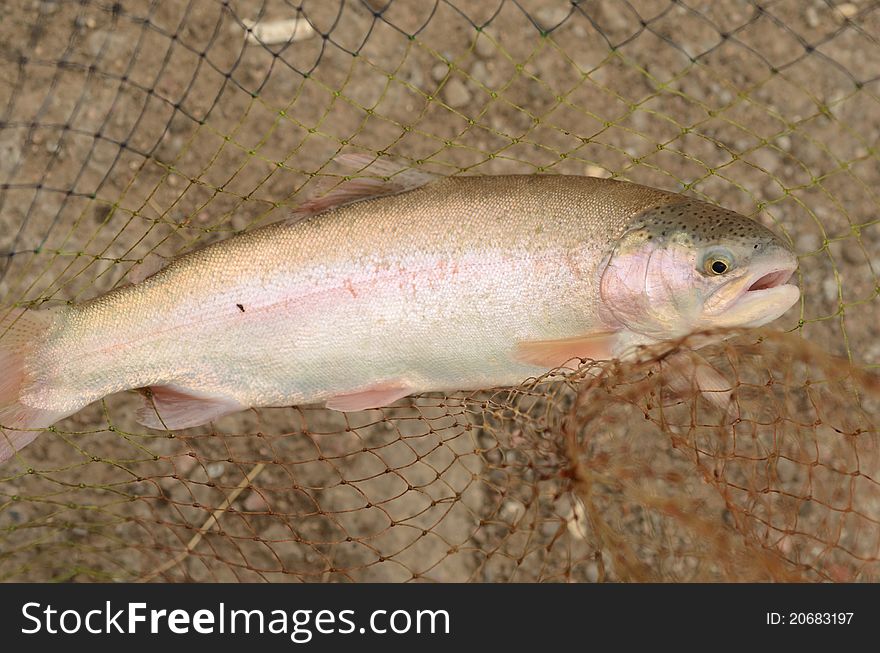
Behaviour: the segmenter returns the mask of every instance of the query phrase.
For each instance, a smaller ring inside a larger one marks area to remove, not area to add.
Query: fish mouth
[[[797,302],[800,296],[799,287],[788,283],[797,268],[796,261],[792,256],[792,263],[781,266],[777,263],[772,267],[754,271],[753,273],[730,281],[716,290],[707,303],[704,319],[709,327],[755,327],[764,325],[780,317]]]
[[[784,285],[794,275],[795,267],[788,269],[781,269],[772,271],[762,275],[747,288],[745,292],[753,292],[766,290],[778,287]]]

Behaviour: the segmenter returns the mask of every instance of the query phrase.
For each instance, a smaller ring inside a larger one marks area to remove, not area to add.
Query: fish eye
[[[724,260],[720,258],[713,259],[707,259],[707,271],[713,274],[718,275],[724,274],[729,268],[729,264]]]
[[[703,268],[707,274],[714,276],[719,276],[724,274],[732,268],[732,257],[725,251],[713,251],[706,256],[703,262]]]

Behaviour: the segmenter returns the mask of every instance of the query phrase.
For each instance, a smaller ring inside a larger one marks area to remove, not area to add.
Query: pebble
[[[496,54],[498,47],[484,34],[479,34],[475,44],[474,52],[477,56],[483,59],[487,59],[491,58]]]
[[[753,163],[763,169],[771,172],[775,170],[779,167],[779,157],[767,147],[756,150],[749,157]]]
[[[214,462],[206,465],[206,470],[208,477],[214,479],[218,478],[222,476],[225,470],[225,464],[221,462]]]
[[[477,60],[471,68],[470,72],[470,76],[476,81],[490,89],[493,87],[492,80],[492,75],[489,71],[485,63]]]
[[[787,484],[792,483],[796,481],[801,470],[799,464],[783,457],[779,457],[776,462],[776,472],[777,476],[782,483]]]
[[[806,9],[805,14],[805,18],[806,22],[809,27],[814,28],[818,27],[819,23],[819,18],[818,13],[815,7],[810,6]]]
[[[598,571],[598,566],[596,562],[588,562],[585,567],[585,575],[588,582],[594,583],[598,581],[599,574]]]
[[[817,234],[810,232],[799,234],[795,241],[795,248],[797,253],[802,254],[814,252],[821,246],[821,239]]]
[[[250,512],[261,512],[266,510],[269,508],[269,504],[259,492],[253,491],[247,497],[244,501],[243,504],[244,509]]]
[[[628,11],[625,4],[612,0],[606,0],[601,7],[602,14],[608,26],[613,30],[634,30],[633,22],[636,16]]]
[[[59,5],[57,0],[42,0],[39,4],[39,12],[43,14],[50,15],[54,13],[59,9]]]
[[[77,15],[74,20],[74,24],[77,29],[82,30],[88,29],[92,29],[96,26],[96,22],[94,18],[90,16],[86,17],[81,15]]]
[[[824,296],[828,302],[835,304],[839,301],[838,286],[837,280],[833,274],[829,274],[822,283],[822,290]]]
[[[92,57],[96,57],[101,56],[104,60],[117,59],[121,59],[132,50],[133,44],[126,36],[120,33],[114,33],[107,30],[96,30],[89,34],[86,40],[86,49]]]
[[[787,152],[791,150],[792,142],[791,137],[787,135],[783,135],[777,138],[777,145],[783,150]]]
[[[183,137],[179,135],[170,136],[170,134],[166,134],[166,137],[160,145],[157,151],[157,157],[161,160],[166,161],[170,161],[176,158],[182,150],[185,144]]]
[[[506,501],[502,506],[500,512],[501,517],[508,522],[513,524],[517,523],[526,512],[526,508],[520,501],[511,499]]]
[[[546,29],[552,29],[565,20],[569,15],[571,11],[570,6],[557,6],[555,7],[547,7],[540,10],[536,13],[537,22]]]
[[[0,170],[4,176],[18,165],[22,157],[21,144],[14,138],[10,131],[10,136],[9,140],[0,140]]]
[[[840,253],[841,253],[843,259],[847,261],[848,263],[856,265],[865,263],[865,256],[863,251],[855,237],[849,237],[839,242]]]
[[[880,341],[878,341],[868,347],[864,355],[864,359],[867,364],[880,364]]]
[[[858,13],[858,7],[853,3],[846,2],[837,6],[837,10],[847,19],[851,18]]]
[[[411,66],[410,68],[402,73],[401,78],[403,81],[418,89],[424,88],[424,75],[420,66]]]
[[[443,63],[439,63],[432,67],[431,73],[432,79],[438,82],[445,78],[449,70],[449,66]]]
[[[446,84],[443,91],[444,98],[449,106],[455,108],[460,108],[465,106],[471,101],[471,93],[462,80],[456,77],[452,77]]]

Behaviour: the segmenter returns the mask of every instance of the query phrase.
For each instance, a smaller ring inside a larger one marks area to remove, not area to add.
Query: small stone
[[[411,66],[410,68],[404,71],[401,76],[401,80],[416,88],[421,89],[424,85],[424,74],[420,66]]]
[[[476,81],[486,87],[492,89],[492,77],[485,63],[481,61],[475,62],[470,71],[470,76]]]
[[[775,152],[770,149],[765,147],[757,150],[750,155],[750,158],[754,164],[765,170],[772,172],[779,167],[779,158]]]
[[[243,507],[246,511],[253,512],[261,512],[269,509],[269,504],[260,492],[252,491],[243,502]]]
[[[817,251],[821,244],[820,238],[817,234],[810,232],[801,233],[796,239],[795,244],[796,253],[803,254]]]
[[[448,81],[444,88],[444,98],[449,106],[455,108],[460,108],[465,106],[471,101],[471,93],[467,87],[461,79],[454,77]]]
[[[554,28],[565,20],[571,12],[570,6],[558,6],[543,8],[536,13],[537,22],[545,29],[550,29]]]
[[[449,66],[442,63],[438,63],[433,67],[431,71],[431,75],[434,80],[438,82],[445,78],[449,70]]]
[[[500,512],[501,517],[506,521],[513,524],[517,523],[525,513],[526,509],[524,505],[520,501],[511,499],[506,501],[502,506]]]
[[[11,136],[7,139],[0,140],[0,176],[8,175],[10,171],[16,167],[20,161],[22,156],[22,148],[19,140]]]
[[[633,20],[637,17],[628,11],[625,4],[612,0],[605,0],[601,6],[601,12],[609,28],[620,31],[633,29]]]
[[[792,141],[789,135],[783,135],[777,138],[777,145],[783,150],[787,152],[791,151]]]
[[[218,478],[222,476],[225,470],[225,464],[221,462],[215,462],[207,465],[206,470],[208,477],[214,479]]]
[[[779,457],[776,461],[776,475],[782,483],[787,484],[795,482],[802,470],[797,463],[784,457]]]
[[[862,264],[866,262],[864,253],[858,242],[855,238],[847,238],[839,242],[842,258],[849,263],[855,265]]]
[[[162,161],[170,161],[175,159],[180,154],[185,144],[184,138],[179,135],[171,135],[169,131],[158,149],[156,154],[158,159]]]
[[[850,19],[858,13],[858,7],[853,3],[846,2],[837,6],[837,9],[844,18]]]
[[[839,289],[837,280],[833,274],[829,274],[822,283],[823,294],[828,302],[836,304],[839,300]]]
[[[109,217],[113,210],[112,206],[105,204],[96,204],[93,209],[93,213],[95,221],[101,224],[108,220]]]
[[[596,562],[588,562],[585,567],[585,575],[588,582],[594,583],[598,581],[599,574],[598,570],[598,566]]]
[[[483,59],[488,59],[494,56],[499,48],[485,35],[481,33],[476,40],[474,51],[477,56]]]
[[[91,55],[111,64],[123,61],[134,54],[136,39],[133,40],[124,34],[110,30],[97,29],[87,33],[84,42],[84,46]]]
[[[873,365],[874,364],[880,364],[880,338],[876,342],[868,347],[864,355],[865,363]]]
[[[807,24],[810,28],[814,28],[818,27],[819,23],[819,18],[818,13],[815,7],[810,6],[806,9],[805,14],[805,19]]]

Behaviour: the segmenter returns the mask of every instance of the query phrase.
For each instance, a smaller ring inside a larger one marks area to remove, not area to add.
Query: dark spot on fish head
[[[681,198],[661,207],[657,206],[645,210],[635,218],[636,226],[646,231],[661,242],[674,242],[690,244],[697,248],[722,244],[753,250],[757,254],[766,249],[776,247],[790,251],[791,247],[772,231],[753,219],[727,209],[682,196]]]
[[[240,304],[236,304],[237,308],[243,313],[245,312],[245,309],[243,305],[243,304],[238,303]]]

